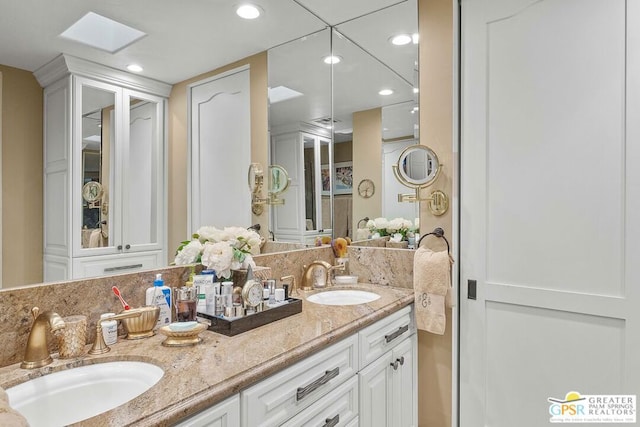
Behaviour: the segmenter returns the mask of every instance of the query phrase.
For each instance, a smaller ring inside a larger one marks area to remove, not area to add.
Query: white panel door
[[[251,162],[251,153],[250,80],[247,66],[190,86],[190,149],[191,153],[190,234],[202,226],[214,226],[220,228],[227,226],[241,226],[248,227],[251,223],[251,199],[247,179],[248,168]]]
[[[551,419],[549,398],[564,399],[571,390],[585,395],[640,394],[639,308],[640,304],[640,141],[640,6],[638,0],[461,0],[461,74],[460,349],[460,426],[546,426]],[[477,299],[468,299],[470,280],[477,281]]]

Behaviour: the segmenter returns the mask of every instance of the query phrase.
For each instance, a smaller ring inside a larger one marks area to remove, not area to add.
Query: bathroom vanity
[[[333,425],[401,425],[417,425],[416,338],[412,309],[413,290],[378,285],[358,284],[355,288],[378,293],[380,298],[365,304],[346,306],[328,306],[309,302],[304,298],[313,292],[302,292],[303,310],[298,314],[233,337],[229,337],[208,331],[201,333],[202,343],[193,347],[169,348],[160,345],[164,337],[160,335],[140,340],[121,340],[106,354],[65,360],[55,359],[52,364],[40,369],[22,370],[13,365],[0,368],[0,386],[7,388],[23,381],[47,373],[83,365],[120,360],[144,361],[161,367],[165,372],[161,380],[145,393],[114,409],[82,422],[77,425],[135,426],[190,426],[207,425],[219,419],[230,425],[303,425],[307,423]]]

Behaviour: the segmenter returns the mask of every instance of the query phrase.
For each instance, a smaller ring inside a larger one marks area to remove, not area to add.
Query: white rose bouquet
[[[246,268],[250,265],[256,267],[252,255],[259,254],[262,241],[261,237],[256,231],[239,227],[226,227],[221,230],[211,226],[203,226],[192,236],[192,240],[182,242],[177,250],[174,262],[177,265],[184,265],[200,263],[208,269],[215,270],[217,277],[230,278],[232,269]]]
[[[383,217],[367,221],[367,226],[373,238],[379,237],[390,236],[396,241],[406,240],[409,237],[418,231],[417,218],[416,221],[416,226],[412,221],[402,218],[396,218],[389,220]]]

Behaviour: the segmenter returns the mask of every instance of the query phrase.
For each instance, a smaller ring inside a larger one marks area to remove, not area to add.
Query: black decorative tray
[[[248,315],[242,317],[232,318],[219,317],[211,314],[198,312],[197,316],[209,323],[208,330],[229,336],[233,336],[267,324],[296,314],[302,312],[302,301],[294,298],[287,298],[287,303]]]

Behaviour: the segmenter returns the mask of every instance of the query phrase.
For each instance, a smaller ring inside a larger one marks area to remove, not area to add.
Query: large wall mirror
[[[397,195],[401,191],[390,167],[405,148],[418,142],[418,83],[417,1],[405,1],[329,27],[325,30],[271,49],[268,56],[270,101],[269,114],[272,162],[283,163],[292,174],[292,186],[300,191],[289,191],[286,208],[272,211],[275,236],[278,240],[312,243],[317,236],[329,234],[354,238],[359,220],[365,217],[401,217],[412,220],[419,215],[419,204],[398,203]],[[372,195],[361,196],[356,189],[362,180],[372,180],[375,190]],[[304,146],[304,153],[295,153],[295,144]],[[394,36],[409,36],[394,43]]]
[[[271,208],[271,229],[291,229],[296,241],[312,244],[317,235],[354,236],[359,220],[364,217],[413,218],[418,217],[418,204],[397,203],[397,194],[402,191],[392,173],[391,165],[406,146],[416,143],[418,138],[417,85],[417,46],[411,36],[417,34],[417,4],[416,0],[367,2],[353,7],[344,7],[336,0],[300,0],[295,3],[310,10],[309,14],[317,24],[306,36],[268,49],[269,121],[270,142],[276,135],[293,134],[301,144],[302,153],[295,157],[292,150],[282,150],[283,156],[292,156],[286,161],[274,161],[278,154],[272,145],[269,151],[270,163],[283,165],[291,177],[291,185],[282,196],[287,198],[285,205]],[[155,193],[159,188],[145,161],[132,174],[139,172],[144,179],[133,175],[129,178],[137,186],[117,200],[110,172],[114,167],[110,130],[110,106],[115,102],[102,96],[114,96],[95,87],[94,106],[88,97],[83,104],[83,126],[82,183],[97,182],[103,189],[96,201],[77,200],[82,206],[82,228],[74,229],[73,235],[83,240],[82,251],[102,251],[111,246],[121,230],[109,223],[126,205],[145,213],[134,216],[137,220],[150,222],[126,224],[132,244],[149,244],[157,239],[157,230],[163,223],[154,213],[147,200],[138,200],[134,195]],[[163,120],[154,103],[131,97],[131,114],[153,108],[158,122]],[[365,198],[358,194],[357,187],[362,180],[371,180],[376,188],[372,196]],[[390,38],[402,34],[410,35],[407,44],[394,45]],[[153,153],[148,145],[131,146],[132,153]],[[136,120],[131,126],[141,126],[154,121]],[[364,10],[380,9],[371,13],[357,13],[357,8]],[[380,95],[382,89],[394,90],[391,95]],[[302,206],[298,211],[287,211],[288,206]],[[339,58],[338,62],[324,59],[330,55]],[[287,240],[276,232],[276,240]],[[296,186],[305,192],[296,192]]]

